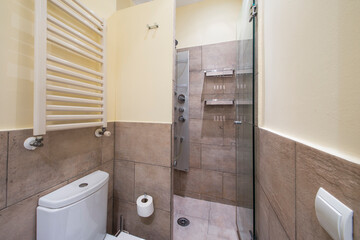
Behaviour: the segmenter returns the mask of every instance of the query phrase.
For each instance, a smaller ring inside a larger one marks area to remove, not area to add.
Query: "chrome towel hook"
[[[159,24],[155,23],[152,25],[147,24],[148,31],[149,30],[155,29],[159,28]]]

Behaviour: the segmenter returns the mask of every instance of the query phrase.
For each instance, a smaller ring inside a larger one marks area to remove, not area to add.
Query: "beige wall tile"
[[[191,71],[189,77],[189,87],[190,97],[195,96],[201,96],[203,92],[204,84],[204,80],[205,76],[203,71]]]
[[[175,195],[178,191],[182,190],[181,189],[181,171],[177,170],[174,169],[174,183],[173,185]]]
[[[114,226],[118,226],[118,219],[119,215],[123,215],[125,222],[124,229],[132,234],[145,239],[150,240],[169,240],[171,235],[171,221],[170,212],[164,211],[160,209],[155,209],[154,214],[148,218],[142,218],[137,215],[136,205],[132,203],[125,203],[115,199],[114,204],[114,212],[116,213],[114,217]]]
[[[134,193],[135,185],[135,165],[133,162],[125,161],[120,161],[116,160],[114,164],[115,165],[114,170],[114,197],[123,201],[134,202],[135,202],[135,191]]]
[[[7,188],[6,190],[7,184],[6,180],[7,176],[7,158],[8,138],[8,132],[0,132],[0,209],[6,207],[6,194]]]
[[[288,235],[291,239],[295,239],[295,142],[288,139],[284,138],[262,129],[260,129],[258,147],[259,147],[259,151],[257,171],[257,175],[259,182],[268,198],[274,210]]]
[[[360,165],[335,157],[331,155],[301,144],[296,143],[296,219],[297,239],[319,240],[331,239],[330,237],[320,225],[317,219],[314,207],[314,202],[316,194],[319,188],[322,187],[337,198],[354,211],[354,239],[360,239],[360,219],[357,217],[360,213],[360,207],[359,203],[360,195]]]
[[[112,198],[108,200],[107,213],[107,233],[109,234],[113,234],[113,205],[114,199]]]
[[[203,115],[203,104],[200,95],[190,95],[189,106],[189,117],[193,119],[201,119]]]
[[[191,142],[209,144],[216,144],[221,145],[223,142],[223,122],[210,120],[190,119],[189,130],[190,140]]]
[[[155,208],[161,209],[165,211],[170,211],[171,187],[171,168],[137,163],[135,163],[135,201],[141,195],[145,193],[150,194],[153,198]]]
[[[201,164],[203,169],[207,169],[212,170],[223,172],[233,173],[237,172],[236,171],[235,146],[207,145],[202,145],[201,160]]]
[[[171,165],[171,124],[138,123],[131,123],[117,122],[116,125],[115,152],[115,158],[119,159],[152,164],[170,167]]]

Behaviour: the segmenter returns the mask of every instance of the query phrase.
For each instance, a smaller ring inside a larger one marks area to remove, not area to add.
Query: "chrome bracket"
[[[253,22],[252,21],[257,15],[257,4],[253,4],[250,8],[250,17],[249,22]]]

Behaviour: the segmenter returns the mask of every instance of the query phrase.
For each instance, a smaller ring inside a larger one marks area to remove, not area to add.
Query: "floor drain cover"
[[[189,225],[190,223],[190,221],[186,218],[182,217],[178,219],[177,222],[179,225],[184,227]]]

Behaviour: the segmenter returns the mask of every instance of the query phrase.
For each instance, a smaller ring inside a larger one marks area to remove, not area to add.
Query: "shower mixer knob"
[[[181,122],[185,122],[186,119],[181,115],[182,116],[179,116],[178,120]]]
[[[179,112],[184,112],[184,108],[180,107],[179,110]]]
[[[184,103],[185,101],[185,96],[182,94],[181,93],[178,97],[178,102],[180,103]]]

